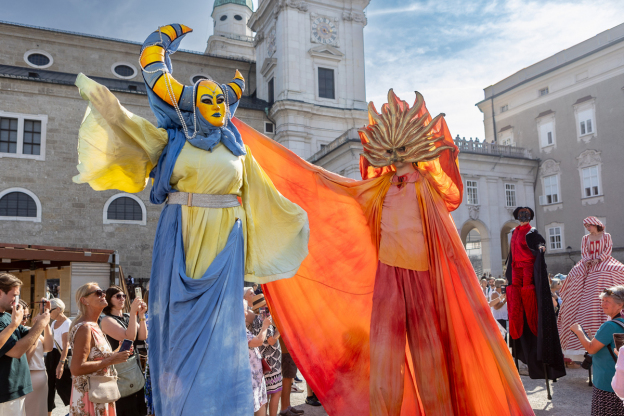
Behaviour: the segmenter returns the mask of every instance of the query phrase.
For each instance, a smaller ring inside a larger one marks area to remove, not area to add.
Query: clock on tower
[[[317,43],[328,44],[332,45],[337,46],[337,30],[336,26],[333,21],[326,17],[317,17],[312,20],[311,29],[312,41]]]

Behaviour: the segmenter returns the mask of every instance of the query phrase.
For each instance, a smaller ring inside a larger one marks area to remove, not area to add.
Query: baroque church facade
[[[109,88],[128,110],[155,123],[148,101],[138,62],[141,43],[4,22],[0,24],[3,41],[0,45],[0,231],[1,269],[17,272],[17,263],[10,256],[12,245],[24,245],[25,250],[36,247],[81,247],[87,256],[96,248],[115,251],[115,263],[122,264],[126,275],[146,279],[150,276],[152,245],[161,207],[149,202],[149,187],[135,195],[112,190],[96,192],[86,184],[74,184],[71,179],[77,172],[77,135],[87,105],[73,84],[80,71]],[[350,177],[359,178],[358,164],[360,148],[345,140],[358,138],[355,129],[366,124],[367,118],[365,97],[363,31],[366,21],[364,9],[369,2],[308,2],[288,0],[263,0],[254,13],[251,0],[215,0],[213,12],[214,30],[203,53],[180,50],[172,56],[175,78],[190,85],[201,76],[223,82],[231,80],[237,68],[246,79],[247,87],[235,116],[255,129],[286,146],[304,158],[327,162],[328,167]]]

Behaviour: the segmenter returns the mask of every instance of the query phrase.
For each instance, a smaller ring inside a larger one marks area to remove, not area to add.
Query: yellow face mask
[[[200,82],[197,88],[197,95],[196,104],[197,108],[206,121],[207,120],[212,126],[221,127],[225,125],[226,107],[226,97],[221,87],[215,82],[209,80],[205,80]]]

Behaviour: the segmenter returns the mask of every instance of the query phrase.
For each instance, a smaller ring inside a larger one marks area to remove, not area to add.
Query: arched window
[[[466,243],[465,248],[471,263],[474,269],[477,276],[481,276],[483,271],[482,258],[482,253],[481,236],[479,232],[476,228],[473,228],[468,234],[466,238]]]
[[[39,200],[36,195],[26,189],[18,188],[10,188],[0,192],[0,220],[30,221],[37,222],[41,222],[41,205]]]
[[[106,203],[104,207],[103,218],[104,224],[110,224],[117,223],[146,225],[146,209],[143,201],[134,195],[122,193],[112,196]]]

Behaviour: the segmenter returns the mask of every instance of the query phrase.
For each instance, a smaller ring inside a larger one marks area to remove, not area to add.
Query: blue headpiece
[[[151,108],[158,121],[158,127],[183,131],[188,142],[195,147],[210,151],[221,141],[234,155],[239,156],[246,154],[241,136],[231,119],[237,108],[245,86],[243,77],[237,72],[236,76],[230,84],[220,84],[227,98],[225,126],[218,127],[209,123],[196,108],[196,90],[199,80],[192,86],[186,86],[178,82],[171,76],[172,70],[170,55],[176,52],[183,37],[193,30],[183,25],[173,24],[163,27],[149,35],[142,46],[140,62]]]

